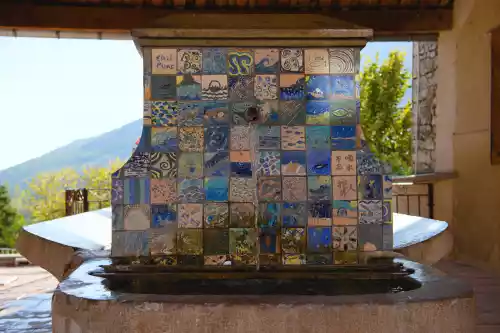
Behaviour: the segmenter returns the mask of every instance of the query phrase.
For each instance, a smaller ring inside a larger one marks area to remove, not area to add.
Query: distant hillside
[[[79,170],[86,166],[105,166],[111,161],[119,158],[123,160],[129,158],[137,138],[140,136],[142,127],[142,118],[122,127],[95,137],[75,141],[65,146],[43,155],[7,169],[0,171],[0,183],[6,183],[12,188],[18,185],[23,188],[26,182],[39,173],[59,170],[63,168],[70,167]]]

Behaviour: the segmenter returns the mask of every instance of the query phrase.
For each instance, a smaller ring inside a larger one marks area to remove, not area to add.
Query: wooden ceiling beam
[[[38,5],[22,3],[0,3],[0,28],[33,30],[82,31],[115,32],[127,32],[133,29],[142,28],[159,28],[164,27],[164,22],[177,22],[180,26],[172,26],[168,28],[217,28],[220,22],[234,22],[234,29],[253,28],[252,19],[247,16],[256,13],[255,18],[264,15],[269,18],[279,18],[267,20],[264,28],[269,29],[277,28],[292,29],[319,29],[338,28],[338,21],[330,27],[328,21],[340,20],[353,25],[373,29],[376,38],[397,40],[406,39],[421,35],[431,35],[452,28],[452,9],[432,9],[410,10],[385,9],[375,10],[356,10],[301,12],[295,10],[265,11],[261,10],[229,11],[201,11],[175,10],[155,8],[146,8],[52,5]],[[197,17],[206,13],[212,17],[220,16],[215,20],[201,20]],[[300,19],[285,20],[280,17],[301,14]],[[241,20],[242,15],[246,18]]]

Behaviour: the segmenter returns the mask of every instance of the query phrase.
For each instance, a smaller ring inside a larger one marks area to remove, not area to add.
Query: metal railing
[[[74,215],[90,211],[104,208],[110,206],[110,197],[111,193],[110,189],[91,189],[83,188],[81,189],[67,189],[65,192],[65,196],[66,216]]]

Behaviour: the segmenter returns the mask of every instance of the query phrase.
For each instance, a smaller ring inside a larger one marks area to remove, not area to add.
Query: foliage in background
[[[360,118],[365,139],[371,150],[381,161],[391,165],[394,174],[412,174],[412,135],[411,130],[412,124],[411,101],[404,105],[400,105],[406,91],[410,86],[411,74],[404,67],[404,53],[393,51],[383,63],[379,64],[378,54],[375,61],[369,61],[364,67],[360,75],[360,101],[361,105]]]
[[[14,248],[17,236],[20,229],[24,224],[24,218],[18,214],[16,209],[12,206],[8,191],[6,186],[0,184],[0,247]]]

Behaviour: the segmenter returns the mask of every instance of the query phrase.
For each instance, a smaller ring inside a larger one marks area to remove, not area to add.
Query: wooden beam
[[[374,30],[375,36],[386,39],[407,39],[413,36],[434,34],[452,28],[452,9],[397,10],[393,9],[338,11],[317,11],[301,12],[292,9],[288,10],[272,11],[239,10],[238,12],[230,11],[195,11],[153,8],[109,7],[87,6],[40,5],[17,3],[0,3],[0,28],[12,29],[74,31],[124,32],[140,28],[163,28],[166,23],[171,28],[218,28],[222,25],[234,24],[233,29],[255,28],[256,22],[267,21],[267,26],[257,28],[306,29],[339,29],[338,20],[346,22],[349,28],[354,25]],[[208,20],[200,19],[200,15],[205,16],[210,15],[217,20]],[[273,20],[262,19],[261,16],[273,17]],[[338,22],[330,26],[329,19]]]
[[[491,109],[491,129],[490,127],[491,135],[491,163],[495,165],[500,164],[500,93],[499,95],[500,88],[500,27],[495,29],[491,33]]]

